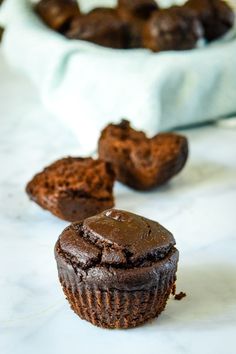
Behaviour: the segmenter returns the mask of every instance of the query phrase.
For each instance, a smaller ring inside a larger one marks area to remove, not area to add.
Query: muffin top
[[[40,0],[35,6],[35,11],[41,16],[45,23],[55,30],[62,31],[64,26],[67,26],[68,22],[74,18],[80,15],[80,9],[78,4],[76,0]]]
[[[97,266],[128,268],[149,266],[153,262],[162,260],[172,249],[175,244],[174,236],[158,223],[126,211],[122,211],[114,209],[110,209],[95,216],[88,218],[83,221],[74,223],[63,231],[60,237],[57,245],[60,253],[67,259],[73,260],[73,263],[79,268],[85,269]]]
[[[196,45],[198,40],[203,37],[203,30],[202,25],[195,14],[190,8],[177,6],[174,6],[169,8],[154,12],[149,20],[144,27],[143,36],[144,45],[155,51],[170,50],[177,50],[194,48]]]
[[[75,39],[90,41],[103,46],[118,48],[122,48],[125,44],[127,28],[127,26],[124,22],[118,15],[116,9],[106,8],[96,8],[88,13],[81,16],[79,16],[72,21],[68,30],[66,34],[68,38]]]
[[[209,17],[213,17],[216,21],[222,20],[225,24],[225,25],[229,24],[231,26],[233,25],[234,19],[234,14],[233,10],[228,4],[226,1],[218,0],[188,0],[185,6],[194,10],[200,16],[202,20],[208,20]]]
[[[206,39],[210,41],[214,40],[222,36],[234,25],[235,15],[233,10],[226,1],[218,0],[188,0],[184,6],[194,11],[198,18],[199,18],[203,25]]]

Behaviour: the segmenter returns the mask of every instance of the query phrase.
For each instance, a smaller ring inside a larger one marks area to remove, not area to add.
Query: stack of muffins
[[[182,6],[175,6],[165,9],[161,9],[155,0],[118,0],[116,8],[108,8],[102,7],[96,8],[85,14],[81,12],[77,1],[73,0],[41,0],[36,6],[36,11],[43,20],[48,26],[66,36],[67,38],[83,40],[95,43],[102,46],[120,49],[139,48],[147,48],[155,52],[170,50],[182,50],[195,48],[199,40],[213,41],[227,33],[234,23],[234,12],[227,3],[221,0],[189,0]]]
[[[160,133],[149,139],[144,132],[134,130],[128,121],[124,120],[119,124],[110,124],[102,131],[98,144],[98,159],[91,158],[69,157],[58,160],[36,175],[27,185],[26,190],[30,198],[43,208],[60,218],[74,222],[63,231],[56,244],[55,253],[59,276],[64,292],[74,311],[81,317],[100,327],[111,328],[125,328],[134,327],[157,316],[164,310],[168,297],[175,287],[178,256],[173,235],[158,223],[126,211],[111,209],[114,205],[113,186],[115,179],[137,190],[149,190],[165,183],[182,170],[188,158],[188,143],[186,137],[173,133]]]

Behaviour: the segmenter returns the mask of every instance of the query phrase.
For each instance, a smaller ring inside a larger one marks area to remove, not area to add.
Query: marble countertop
[[[177,290],[186,292],[188,296],[179,302],[170,298],[166,310],[158,319],[138,328],[124,331],[99,329],[80,319],[71,311],[64,297],[58,282],[53,250],[56,239],[67,223],[59,220],[29,201],[24,191],[27,181],[47,164],[62,156],[80,155],[80,147],[76,138],[70,130],[54,117],[47,113],[40,103],[36,90],[25,78],[11,70],[4,61],[0,52],[0,121],[0,153],[1,159],[0,188],[0,290],[0,354],[63,354],[72,352],[85,354],[132,353],[166,353],[194,353],[235,354],[236,302],[236,220],[236,128],[233,120],[206,127],[191,129],[184,132],[189,137],[191,152],[189,161],[183,172],[166,186],[152,192],[145,193],[135,192],[117,183],[115,187],[116,206],[157,220],[174,233],[180,253],[180,260],[178,273]]]

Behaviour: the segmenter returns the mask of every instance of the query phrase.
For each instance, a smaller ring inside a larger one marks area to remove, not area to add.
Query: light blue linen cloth
[[[154,134],[162,130],[219,119],[236,113],[236,30],[231,31],[231,36],[213,44],[189,51],[153,53],[145,49],[133,50],[116,50],[105,48],[81,41],[68,40],[59,34],[47,28],[34,13],[30,2],[26,0],[5,0],[1,10],[0,18],[6,29],[3,40],[3,50],[9,62],[15,67],[26,73],[36,84],[45,105],[48,109],[66,122],[74,131],[87,152],[95,148],[100,131],[108,122],[119,121],[122,116],[130,119],[136,128],[143,129],[149,134]]]

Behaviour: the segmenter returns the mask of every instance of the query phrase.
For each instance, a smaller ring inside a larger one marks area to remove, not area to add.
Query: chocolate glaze
[[[80,222],[74,223],[63,231],[55,247],[55,253],[58,266],[59,274],[64,278],[63,274],[67,274],[77,287],[84,282],[92,284],[104,288],[111,287],[119,289],[132,290],[155,286],[160,277],[166,273],[174,274],[176,270],[178,258],[178,251],[174,248],[175,242],[172,234],[158,223],[137,215],[124,211],[110,209],[100,214]]]

